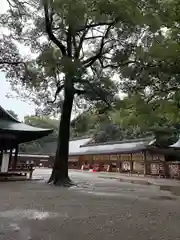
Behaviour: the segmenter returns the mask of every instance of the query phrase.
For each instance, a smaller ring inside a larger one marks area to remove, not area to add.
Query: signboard
[[[126,161],[124,161],[122,165],[122,169],[126,171],[129,171],[130,169],[130,162]]]
[[[159,174],[159,164],[151,164],[151,174],[155,175],[158,174]]]

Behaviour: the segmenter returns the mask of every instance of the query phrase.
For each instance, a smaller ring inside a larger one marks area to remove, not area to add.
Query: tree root
[[[51,177],[48,182],[48,184],[58,186],[66,187],[70,187],[75,185],[69,177],[58,178],[58,179]]]

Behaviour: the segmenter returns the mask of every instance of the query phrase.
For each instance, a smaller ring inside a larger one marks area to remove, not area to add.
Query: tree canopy
[[[83,115],[73,121],[74,130],[78,136],[78,134],[84,135],[88,134],[93,133],[94,138],[95,142],[103,142],[117,140],[131,139],[138,138],[142,138],[150,136],[154,136],[157,140],[155,144],[161,147],[168,146],[172,144],[177,141],[179,137],[180,124],[180,118],[179,111],[177,107],[176,103],[165,100],[158,100],[152,103],[148,103],[139,95],[135,95],[130,97],[126,97],[122,100],[117,101],[114,109],[107,112],[103,114],[98,115],[94,113],[85,112]],[[80,127],[81,131],[79,132],[78,126]],[[87,126],[84,128],[80,126]]]
[[[106,1],[102,0],[94,1],[88,0],[84,1],[44,0],[41,5],[39,1],[32,0],[30,4],[21,0],[15,1],[9,1],[10,8],[6,14],[1,15],[1,25],[8,28],[8,33],[3,34],[1,39],[2,45],[1,68],[7,70],[7,76],[12,84],[13,89],[19,90],[19,84],[31,92],[30,97],[40,106],[44,105],[48,112],[57,109],[62,100],[62,96],[60,93],[64,86],[66,73],[73,75],[74,94],[78,95],[75,102],[81,102],[78,96],[89,101],[102,101],[107,104],[112,103],[112,98],[117,91],[117,84],[110,79],[118,70],[121,76],[123,68],[134,66],[133,64],[143,65],[145,60],[140,49],[149,48],[155,34],[156,35],[162,24],[161,19],[159,15],[161,11],[158,1],[145,1],[139,0],[135,2],[132,0],[127,3],[123,0],[117,1]],[[31,51],[35,53],[35,57],[20,55],[16,43],[29,46]]]
[[[124,69],[123,73],[124,79],[122,83],[122,87],[123,91],[129,94],[136,92],[140,93],[148,102],[152,102],[157,100],[168,100],[172,101],[177,104],[178,109],[179,107],[180,94],[179,91],[179,76],[180,70],[179,65],[180,59],[179,30],[180,32],[179,25],[180,24],[179,11],[180,3],[176,0],[170,1],[161,1],[161,9],[159,12],[159,19],[161,19],[161,31],[153,37],[153,41],[148,42],[149,47],[145,48],[140,46],[137,50],[137,56],[139,60],[138,64],[133,65],[129,65]],[[144,64],[140,64],[142,60]]]

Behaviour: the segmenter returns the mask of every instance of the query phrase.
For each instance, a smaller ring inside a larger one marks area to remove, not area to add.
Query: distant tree
[[[118,103],[114,111],[110,112],[111,120],[114,124],[121,126],[124,130],[124,132],[128,132],[129,138],[134,137],[143,137],[147,135],[153,135],[157,138],[156,145],[160,146],[168,146],[172,144],[178,140],[180,131],[180,114],[176,102],[170,101],[166,99],[163,100],[161,99],[154,100],[153,102],[147,102],[140,94],[135,94],[134,96],[128,97]]]
[[[12,110],[8,110],[6,111],[16,119],[18,120],[18,115]]]
[[[71,137],[85,136],[89,136],[93,134],[96,130],[96,129],[98,122],[98,117],[96,113],[90,110],[84,112],[83,113],[78,115],[76,118],[71,121],[71,133],[72,131]]]
[[[45,144],[55,142],[57,141],[58,131],[58,123],[59,121],[50,118],[46,116],[27,116],[24,118],[24,122],[29,125],[36,127],[47,129],[52,129],[54,130],[52,134],[48,135],[48,136],[38,140],[32,142],[26,143],[20,145],[20,150],[21,152],[36,153],[42,153],[44,148]]]
[[[24,143],[20,144],[19,149],[20,152],[23,153],[31,154],[35,154],[40,153],[38,154],[42,153],[42,147],[39,143],[38,141],[31,141],[33,142]]]

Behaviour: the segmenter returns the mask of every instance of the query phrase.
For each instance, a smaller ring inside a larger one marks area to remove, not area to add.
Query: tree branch
[[[72,30],[70,25],[69,25],[67,33],[67,53],[69,57],[72,57]]]
[[[95,28],[96,27],[109,25],[108,26],[113,23],[111,22],[100,22],[98,23],[86,24],[78,29],[77,28],[76,32],[80,32],[85,30],[86,29]]]
[[[7,0],[7,1],[9,5],[9,7],[13,7],[12,8],[16,6],[14,5],[9,1],[11,0]]]
[[[100,58],[99,61],[101,65],[102,68],[105,69],[107,68],[116,69],[116,68],[125,66],[129,64],[135,63],[135,61],[131,61],[129,60],[121,63],[115,64],[108,64],[104,65],[103,62],[103,60],[102,62]]]
[[[104,36],[103,36],[100,44],[100,48],[97,54],[87,59],[82,63],[86,68],[91,66],[95,61],[101,57],[103,50],[103,48],[105,44],[105,40],[107,37],[111,28],[117,21],[115,20],[114,22],[110,23],[105,32]]]
[[[14,61],[16,62],[12,61],[14,62],[8,61],[6,61],[0,60],[0,65],[6,64],[7,65],[15,65],[16,66],[20,64],[25,64],[21,61]]]
[[[63,56],[66,56],[66,49],[64,45],[63,46],[62,42],[57,39],[53,33],[52,28],[52,23],[49,16],[48,4],[48,0],[43,0],[43,4],[45,17],[45,26],[47,34],[48,34],[49,38],[52,42],[58,46],[61,51]]]
[[[78,96],[81,95],[85,94],[87,92],[84,90],[74,88],[74,93],[78,95]]]
[[[53,101],[49,101],[47,102],[52,104],[56,102],[57,98],[57,97],[62,90],[63,90],[64,86],[64,83],[63,85],[59,85],[59,84],[58,82],[57,87],[55,94],[54,99]]]
[[[111,108],[111,103],[109,103],[109,102],[106,98],[106,97],[101,89],[97,89],[97,88],[92,85],[94,84],[91,84],[88,80],[87,83],[89,86],[94,92],[97,97],[99,97],[99,100],[101,100],[106,104],[108,108]]]
[[[74,48],[74,56],[75,56],[78,49],[77,42],[76,43],[76,38],[73,34],[72,39],[72,40]]]
[[[81,49],[82,49],[83,42],[85,38],[86,34],[87,34],[89,29],[84,29],[84,30],[81,37],[80,38],[79,46],[77,48],[75,52],[75,58],[78,59],[80,54]],[[86,22],[87,24],[87,19]]]
[[[102,35],[98,35],[98,36],[87,37],[83,39],[85,40],[93,40],[98,38],[102,38]]]

